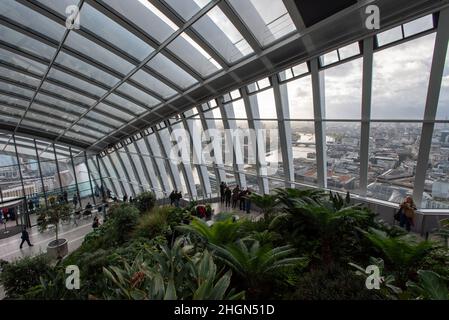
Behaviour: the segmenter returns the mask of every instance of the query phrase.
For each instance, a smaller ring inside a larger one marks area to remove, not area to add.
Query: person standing
[[[223,204],[225,201],[225,196],[226,184],[225,182],[221,182],[220,185],[220,189],[221,203]]]
[[[127,202],[128,198],[128,196],[126,192],[125,193],[123,197],[123,202]]]
[[[21,240],[22,239],[20,246],[20,249],[22,249],[24,242],[28,242],[26,243],[31,247],[34,245],[30,243],[29,236],[29,235],[27,231],[25,226],[22,230]]]
[[[241,211],[245,211],[246,209],[245,203],[246,201],[246,197],[247,191],[245,190],[241,190],[241,192],[239,194],[239,208]]]
[[[411,226],[414,226],[414,222],[416,213],[416,209],[417,209],[411,196],[407,196],[404,200],[400,205],[400,227],[405,228],[408,232],[411,230]]]
[[[76,194],[74,194],[72,201],[73,204],[76,209],[78,202],[78,198]]]
[[[100,225],[98,216],[95,216],[93,222],[92,227],[94,230],[98,228]]]
[[[246,213],[249,214],[250,214],[251,208],[251,193],[250,189],[247,189],[245,195],[245,199]]]
[[[240,190],[239,186],[238,185],[233,189],[232,194],[232,208],[235,209],[238,201],[239,200]]]
[[[231,206],[231,203],[232,193],[231,189],[227,186],[225,190],[225,207],[227,208]]]
[[[175,202],[175,200],[177,192],[178,191],[174,190],[170,193],[169,197],[170,201],[170,204],[172,207]]]

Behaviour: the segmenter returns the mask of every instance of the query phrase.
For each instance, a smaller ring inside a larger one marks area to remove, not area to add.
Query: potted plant
[[[68,254],[68,241],[65,239],[61,239],[58,237],[59,233],[59,225],[60,221],[69,218],[71,211],[70,205],[66,204],[54,203],[47,208],[41,210],[38,219],[39,231],[43,232],[47,230],[48,226],[53,225],[55,229],[55,239],[48,243],[47,248],[47,253],[50,257],[55,259],[60,258]]]

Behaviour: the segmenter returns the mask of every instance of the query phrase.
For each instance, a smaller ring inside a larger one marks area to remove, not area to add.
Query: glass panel
[[[362,59],[356,59],[322,71],[324,75],[325,87],[325,116],[322,118],[329,119],[361,119],[362,84],[362,73],[363,63]]]
[[[55,85],[46,81],[42,86],[41,89],[52,93],[56,93],[57,94],[73,101],[76,103],[80,103],[85,105],[88,106],[92,105],[96,100],[90,98],[75,92],[71,90],[66,89],[60,86]]]
[[[43,116],[37,113],[33,112],[33,108],[27,112],[26,117],[31,120],[38,120],[39,122],[43,122],[50,125],[55,124],[53,125],[59,126],[64,128],[70,125],[72,123],[62,120],[56,119],[50,116]]]
[[[2,0],[2,4],[0,7],[0,14],[13,20],[18,22],[20,24],[38,32],[47,36],[55,40],[59,41],[61,40],[65,30],[63,26],[47,18],[43,15],[38,13],[14,0]]]
[[[405,37],[408,37],[416,34],[422,32],[432,29],[434,26],[433,20],[433,16],[432,15],[428,15],[426,16],[410,22],[403,25]]]
[[[246,24],[261,44],[265,46],[282,37],[296,30],[296,28],[283,3],[282,0],[251,0],[247,1],[235,0],[230,0],[231,5],[235,8],[235,10]]]
[[[225,110],[227,111],[227,115],[229,119],[234,119],[232,118],[239,119],[247,119],[247,116],[245,106],[243,99],[239,99],[227,105],[225,105]]]
[[[81,90],[96,96],[99,97],[103,96],[107,91],[103,89],[88,82],[82,80],[67,73],[59,71],[53,68],[52,68],[49,73],[48,77],[53,79],[58,80],[69,85],[80,89]]]
[[[141,114],[147,110],[134,103],[117,95],[118,94],[110,94],[106,100],[112,102],[126,110],[128,110],[135,114]]]
[[[401,25],[399,26],[381,33],[377,35],[377,41],[379,46],[383,46],[390,43],[400,40],[403,38]]]
[[[83,118],[77,123],[81,125],[86,125],[92,128],[95,128],[104,133],[108,133],[112,131],[114,129],[100,124],[96,121],[91,120],[84,118]],[[110,124],[109,122],[108,124]]]
[[[40,80],[35,78],[13,70],[6,68],[0,66],[0,74],[4,77],[14,81],[22,83],[36,87],[40,84]]]
[[[339,61],[339,59],[337,51],[333,51],[331,52],[330,52],[321,56],[320,58],[321,62],[321,65],[326,66],[328,65]]]
[[[135,66],[123,59],[93,42],[83,37],[76,33],[70,32],[65,42],[65,45],[99,62],[104,64],[117,71],[123,74],[128,74]]]
[[[3,96],[0,96],[0,102],[3,102],[19,106],[26,107],[24,108],[28,107],[29,103],[29,101],[24,100],[11,97],[5,95],[1,95]]]
[[[292,142],[292,150],[295,181],[298,182],[312,185],[316,185],[317,181],[316,153],[315,138],[315,128],[313,122],[291,122]]]
[[[5,25],[0,25],[0,33],[2,36],[2,41],[6,42],[18,47],[27,51],[35,54],[46,59],[50,59],[55,54],[55,48],[49,46],[41,42],[7,27],[3,26]]]
[[[82,134],[84,134],[95,137],[98,139],[103,137],[104,135],[104,133],[84,127],[83,127],[79,125],[75,125],[70,129],[73,131]]]
[[[268,89],[256,94],[259,110],[259,117],[262,119],[277,119],[276,107],[275,102],[274,96],[273,89]]]
[[[430,155],[426,176],[422,206],[423,208],[438,209],[449,209],[449,179],[448,181],[449,173],[449,124],[445,123],[443,124],[436,124],[434,130]]]
[[[280,140],[278,126],[278,121],[270,121],[264,120],[262,121],[256,121],[256,126],[261,128],[260,132],[256,132],[257,136],[257,142],[258,146],[259,158],[261,165],[261,170],[260,175],[264,176],[280,178],[284,178],[284,172],[282,166],[282,153],[280,145]]]
[[[101,82],[110,87],[112,87],[120,81],[119,79],[83,61],[61,51],[58,55],[55,62],[80,73],[94,80]]]
[[[354,56],[360,54],[360,48],[358,43],[354,43],[339,49],[338,50],[340,57],[341,60],[343,60]]]
[[[221,69],[221,66],[203,49],[191,38],[185,33],[183,33],[168,45],[168,49],[183,60],[203,77],[206,77],[215,72]]]
[[[326,139],[327,161],[327,182],[328,188],[354,192],[359,186],[360,158],[359,154],[360,148],[361,127],[360,123],[350,122],[346,123],[342,122],[326,122]]]
[[[118,158],[118,154],[119,153],[115,152],[109,155],[109,156],[117,171],[118,177],[118,178],[122,183],[128,196],[128,197],[133,194],[132,190],[127,180],[127,177],[120,162]]]
[[[131,21],[136,24],[149,35],[154,38],[160,43],[164,42],[172,33],[178,29],[177,26],[147,0],[132,1],[132,2],[120,0],[106,0],[106,4]]]
[[[104,103],[101,103],[97,105],[94,110],[100,110],[104,112],[108,113],[126,121],[131,121],[129,120],[133,119],[133,116],[128,113],[127,113],[109,105]]]
[[[141,160],[134,145],[135,144],[130,144],[129,146],[128,144],[129,156],[131,157],[131,161],[133,161],[134,165],[142,183],[144,189],[150,189],[151,186],[149,181],[147,181],[146,177],[147,177],[142,166],[143,165]]]
[[[414,123],[372,123],[370,130],[370,142],[367,196],[390,202],[400,203],[408,195],[413,195],[414,180],[422,125]]]
[[[193,27],[206,41],[224,57],[226,61],[231,63],[236,61],[253,52],[250,46],[237,29],[221,10],[221,9],[216,6],[194,24]]]
[[[80,15],[82,17],[81,22],[81,27],[85,27],[110,43],[128,53],[132,56],[140,61],[144,60],[154,49],[139,38],[115,22],[92,7],[88,4],[85,4],[82,9]]]
[[[50,8],[55,11],[64,16],[67,16],[66,12],[66,8],[71,5],[78,5],[79,1],[80,0],[56,0],[58,1],[52,0],[36,0],[41,3],[47,7]]]
[[[32,72],[42,75],[46,70],[48,66],[34,61],[0,48],[0,58],[1,60],[11,64],[16,65],[25,69]]]
[[[154,58],[149,61],[148,66],[163,76],[179,86],[184,89],[198,82],[193,77],[163,55],[159,53]]]
[[[435,33],[412,41],[374,53],[372,110],[372,119],[414,119],[421,120],[423,119],[429,79],[432,58],[435,38]]]
[[[38,93],[38,94],[35,101],[37,102],[41,102],[51,104],[67,111],[70,111],[75,112],[81,114],[87,109],[74,104],[58,99],[52,97],[41,93]]]
[[[311,79],[310,75],[281,85],[281,87],[287,86],[287,88],[289,107],[289,113],[287,117],[291,119],[314,119],[313,96]]]
[[[124,178],[129,176],[129,180],[126,178],[130,187],[131,191],[131,193],[133,189],[135,192],[139,192],[141,187],[139,182],[135,176],[134,173],[132,166],[129,160],[128,155],[124,149],[120,149],[122,150],[115,152],[116,156],[121,158],[121,159],[123,163],[123,170],[124,172],[125,170],[128,175],[128,176],[123,176]],[[127,195],[129,196],[136,193],[133,192],[133,193]]]
[[[151,107],[157,105],[160,101],[152,96],[148,94],[134,86],[129,84],[130,83],[123,83],[116,91],[121,92],[137,100],[146,106]],[[121,98],[117,99],[113,96],[113,101],[117,103],[121,103],[125,105],[126,101]]]
[[[65,133],[64,136],[75,139],[78,139],[84,142],[93,143],[96,141],[94,138],[88,137],[82,134],[80,134],[70,131],[69,131]]]
[[[77,118],[72,114],[64,112],[63,111],[36,103],[32,103],[31,110],[36,110],[44,112],[49,114],[49,118],[52,115],[54,115],[64,119],[70,122],[74,122]]]
[[[2,105],[0,101],[0,109],[2,112],[11,116],[14,116],[19,118],[24,114],[24,110],[20,109],[13,108],[5,105]],[[3,117],[3,115],[0,116]]]
[[[168,98],[174,96],[177,92],[170,87],[165,84],[148,73],[142,70],[140,70],[134,74],[131,78],[132,79],[140,84],[145,87],[159,94],[164,98]]]
[[[107,176],[107,175],[111,178],[111,182],[112,182],[118,194],[115,194],[116,197],[123,197],[123,191],[119,182],[119,178],[116,173],[111,164],[111,162],[109,156],[106,156],[102,158],[106,170],[101,171],[106,173],[105,176]]]
[[[89,179],[89,172],[85,163],[84,156],[76,157],[75,158],[75,154],[73,159],[75,166],[75,173],[78,185],[78,189],[80,194],[81,199],[87,204],[88,201],[91,201],[92,192],[91,185]],[[73,197],[75,194],[69,196],[69,201],[73,201]],[[95,183],[92,181],[92,188],[95,188]]]
[[[25,118],[25,119],[22,120],[21,125],[30,127],[31,128],[42,130],[48,132],[55,134],[60,134],[64,131],[62,129],[53,127],[48,125],[49,124],[44,124],[40,122],[33,121]]]
[[[109,124],[114,127],[120,127],[125,122],[121,122],[114,119],[109,118],[102,114],[98,113],[93,110],[86,114],[91,117],[93,119],[97,119],[103,122],[105,122]],[[102,106],[98,106],[95,108],[101,108],[105,106],[104,104]]]
[[[444,120],[448,121],[449,119],[449,51],[448,49],[447,53],[444,71],[442,81],[442,85],[440,93],[438,108],[436,118],[438,120]]]
[[[24,96],[28,98],[30,98],[34,95],[34,91],[23,88],[9,83],[3,82],[2,83],[0,79],[0,90],[4,90],[5,91],[10,92]]]
[[[207,4],[211,1],[209,0],[185,0],[181,1],[175,0],[166,0],[165,2],[171,6],[185,21],[189,19],[198,12]]]

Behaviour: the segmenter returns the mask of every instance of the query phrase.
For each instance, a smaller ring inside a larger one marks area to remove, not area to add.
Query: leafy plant
[[[59,229],[59,225],[60,221],[69,218],[71,213],[71,209],[70,205],[63,203],[56,203],[51,205],[46,208],[39,209],[39,218],[38,216],[39,224],[39,232],[43,232],[47,229],[49,225],[53,225],[55,228],[55,237],[57,241],[58,239]]]
[[[260,195],[256,193],[251,193],[250,198],[251,202],[255,204],[261,211],[265,219],[269,219],[269,216],[272,214],[279,203],[278,196],[274,195]]]
[[[440,221],[440,223],[441,227],[439,229],[435,234],[442,239],[443,243],[446,248],[448,247],[449,231],[449,219],[444,219]]]
[[[416,294],[418,299],[441,300],[449,300],[449,292],[447,284],[448,279],[445,279],[438,274],[432,271],[426,270],[419,270],[418,272],[419,282],[417,283],[410,281],[407,282],[407,286]]]
[[[45,254],[43,254],[33,257],[25,257],[4,265],[1,273],[0,274],[0,281],[4,287],[7,298],[20,298],[31,288],[40,284],[40,277],[45,277],[50,276],[53,272],[53,270],[49,263],[49,260]]]
[[[143,192],[141,193],[134,199],[133,203],[139,211],[142,214],[146,213],[152,210],[154,207],[156,203],[156,197],[153,192],[146,191],[148,192]]]

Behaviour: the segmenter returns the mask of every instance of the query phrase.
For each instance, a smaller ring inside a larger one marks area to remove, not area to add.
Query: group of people
[[[226,209],[231,207],[231,200],[232,202],[232,208],[235,209],[237,208],[237,204],[239,204],[239,209],[249,214],[251,210],[251,193],[250,189],[241,189],[238,185],[231,190],[231,189],[225,182],[221,182],[220,187],[221,204],[225,204]]]
[[[174,205],[175,207],[179,207],[180,205],[180,200],[183,198],[182,193],[183,192],[178,192],[177,190],[173,190],[170,194],[169,197],[170,201],[170,205]]]

